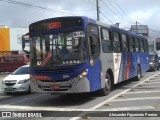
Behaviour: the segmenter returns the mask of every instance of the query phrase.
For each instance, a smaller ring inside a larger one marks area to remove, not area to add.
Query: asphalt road
[[[70,96],[64,95],[52,95],[45,93],[37,94],[39,93],[29,94],[15,94],[7,95],[0,90],[0,112],[8,112],[12,111],[12,115],[14,115],[15,118],[6,117],[0,119],[5,120],[9,120],[13,119],[17,120],[24,119],[29,120],[27,119],[40,120],[72,120],[87,119],[91,120],[93,119],[98,120],[96,119],[109,120],[128,120],[129,118],[135,120],[135,117],[129,117],[132,115],[137,115],[136,119],[144,120],[159,120],[159,117],[156,117],[157,114],[160,115],[160,71],[154,72],[148,72],[144,75],[140,81],[130,80],[126,81],[115,86],[115,89],[107,96],[100,96],[96,93],[92,94],[78,94]],[[16,118],[16,116],[13,112],[18,113],[19,110],[19,116],[29,114],[25,111],[34,112],[38,115],[46,116],[48,117],[36,118],[19,118],[21,117]],[[0,80],[7,75],[8,74],[0,74]],[[127,117],[115,117],[116,114],[123,115]],[[144,117],[143,115],[148,116],[150,117]],[[1,80],[0,82],[0,89],[1,87]],[[50,111],[48,112],[42,113],[45,111]],[[37,113],[40,112],[40,114]]]

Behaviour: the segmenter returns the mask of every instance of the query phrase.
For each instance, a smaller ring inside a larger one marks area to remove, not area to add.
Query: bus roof
[[[95,24],[109,28],[112,30],[115,30],[121,33],[127,34],[143,38],[144,39],[146,39],[146,37],[133,32],[124,30],[120,28],[114,27],[116,26],[109,25],[104,23],[88,17],[84,16],[66,16],[62,17],[58,17],[46,19],[35,22],[29,25],[30,30],[31,28],[32,27],[37,24],[45,22],[49,22],[53,20],[57,20],[61,19],[65,18],[63,19],[76,18],[82,18],[85,22],[83,23],[85,23],[83,27],[86,28],[85,26],[87,25],[87,21],[89,23]],[[40,32],[39,30],[38,34]]]
[[[140,37],[144,39],[147,39],[145,36],[138,34],[134,32],[124,30],[120,28],[114,27],[116,26],[111,26],[111,29],[114,30],[115,30],[122,33],[132,35],[136,37]]]

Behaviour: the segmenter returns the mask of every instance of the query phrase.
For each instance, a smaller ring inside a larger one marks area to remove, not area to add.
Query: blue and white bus
[[[140,80],[141,76],[149,69],[148,58],[149,55],[148,50],[148,45],[147,38],[140,35],[111,26],[105,24],[90,18],[81,16],[71,17],[61,17],[48,19],[40,21],[30,24],[29,28],[30,46],[30,55],[31,77],[31,82],[32,90],[39,92],[47,92],[59,94],[64,93],[74,93],[93,92],[98,91],[102,95],[107,95],[112,89],[114,84],[133,78]],[[22,48],[25,49],[25,40],[23,40]]]

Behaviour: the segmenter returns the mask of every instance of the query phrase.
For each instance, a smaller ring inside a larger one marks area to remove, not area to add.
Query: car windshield
[[[12,75],[16,75],[29,74],[29,67],[21,67],[19,68],[12,73]]]

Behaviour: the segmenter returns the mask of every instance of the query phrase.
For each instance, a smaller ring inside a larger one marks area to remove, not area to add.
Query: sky
[[[63,16],[78,16],[78,15],[91,17],[92,18],[97,19],[96,2],[96,0],[0,0],[0,25],[5,25],[11,28],[20,27],[28,27],[31,23],[44,19]],[[148,25],[150,38],[157,39],[155,38],[160,37],[160,9],[159,4],[160,6],[160,0],[106,0],[99,0],[100,16],[100,21],[110,24],[120,23],[120,28],[126,29],[130,29],[131,25],[135,25],[137,20],[137,25]]]

